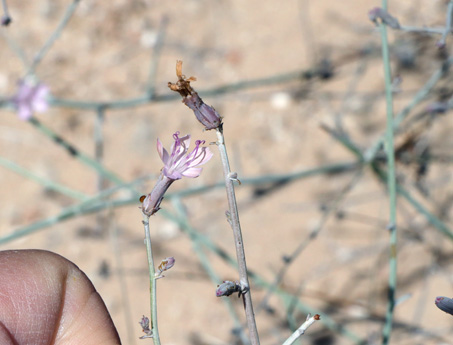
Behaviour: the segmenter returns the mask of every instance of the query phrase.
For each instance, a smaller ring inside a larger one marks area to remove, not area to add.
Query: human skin
[[[7,345],[114,345],[120,344],[120,340],[114,325],[103,301],[88,278],[76,265],[64,258],[54,253],[38,250],[12,250],[0,252],[0,345]]]

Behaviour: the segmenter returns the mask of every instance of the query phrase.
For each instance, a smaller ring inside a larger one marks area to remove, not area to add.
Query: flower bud
[[[221,118],[217,111],[213,107],[206,104],[203,101],[199,96],[197,92],[193,91],[189,96],[183,97],[183,103],[191,109],[192,109],[198,121],[204,125],[206,130],[214,129],[219,127],[222,123]]]
[[[230,281],[224,281],[223,283],[217,286],[216,292],[216,296],[219,297],[225,296],[229,296],[236,292],[240,292],[241,290],[239,283]]]
[[[447,297],[439,296],[441,297],[436,297],[435,302],[436,306],[443,311],[449,314],[452,314],[453,316],[453,299]]]

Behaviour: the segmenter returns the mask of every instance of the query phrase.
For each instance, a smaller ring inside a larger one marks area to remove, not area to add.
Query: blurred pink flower
[[[48,109],[48,103],[49,89],[45,84],[39,83],[34,84],[29,81],[21,80],[19,83],[19,87],[17,92],[13,98],[12,101],[17,110],[19,118],[23,120],[27,120],[31,118],[34,111],[39,113],[44,112]]]
[[[164,164],[163,175],[170,179],[174,180],[181,179],[183,176],[193,178],[197,177],[201,174],[202,168],[198,167],[209,161],[213,155],[208,147],[200,147],[206,141],[197,140],[195,143],[195,147],[191,153],[187,154],[190,143],[190,134],[180,138],[179,136],[180,132],[176,132],[173,136],[174,140],[175,140],[171,148],[171,154],[168,153],[158,138],[157,143],[157,147],[160,157]]]

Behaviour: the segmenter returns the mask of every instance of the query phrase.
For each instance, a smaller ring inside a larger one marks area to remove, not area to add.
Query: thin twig
[[[85,201],[89,199],[89,196],[81,192],[72,189],[64,185],[59,184],[54,181],[47,179],[43,178],[28,170],[5,158],[0,156],[0,165],[20,175],[41,185],[45,188],[62,194],[70,197],[77,200]]]
[[[309,313],[306,320],[282,345],[290,345],[294,343],[299,337],[305,333],[305,332],[315,321],[320,320],[320,316],[317,314],[313,316],[312,317]]]
[[[47,136],[51,139],[57,144],[63,147],[72,157],[76,158],[86,165],[96,170],[100,174],[101,174],[113,182],[117,184],[123,184],[123,181],[112,172],[106,169],[104,166],[77,149],[63,138],[37,120],[36,118],[32,117],[28,122]]]
[[[297,70],[271,76],[248,80],[243,80],[238,82],[222,85],[205,90],[199,90],[199,94],[206,96],[214,96],[236,92],[246,89],[250,89],[298,81],[311,80],[320,75],[319,68],[311,68],[309,69]],[[175,100],[181,98],[175,94],[169,94],[159,95],[153,94],[151,98],[147,92],[143,95],[132,98],[116,101],[82,101],[52,97],[49,102],[52,106],[70,108],[90,110],[95,110],[99,107],[106,109],[117,110],[144,105],[154,102],[166,102]],[[348,53],[345,57],[340,58],[339,64],[345,64],[344,59],[349,59],[351,54]],[[357,54],[361,54],[359,51]]]
[[[37,66],[41,62],[45,55],[49,50],[61,34],[63,30],[66,26],[71,18],[76,9],[78,4],[79,4],[80,0],[73,0],[73,2],[68,6],[64,15],[61,21],[55,30],[49,38],[38,52],[33,59],[32,63],[28,70],[26,74],[28,75],[34,73]]]
[[[406,26],[402,25],[398,30],[407,32],[411,32],[427,34],[443,34],[445,30],[445,29],[441,27],[437,28],[420,27],[410,26]]]
[[[382,47],[382,57],[384,68],[385,87],[386,99],[386,111],[387,115],[386,130],[385,148],[387,159],[387,179],[389,198],[389,224],[388,229],[390,232],[390,247],[389,268],[388,299],[386,316],[382,334],[383,337],[382,344],[386,345],[389,343],[392,330],[395,302],[397,274],[397,233],[396,210],[397,205],[396,196],[396,182],[395,161],[394,138],[393,105],[392,82],[386,24],[380,23]],[[383,8],[386,9],[386,1],[383,0]]]
[[[245,310],[251,345],[260,345],[253,307],[250,286],[247,271],[246,260],[241,228],[235,195],[233,181],[231,177],[231,172],[229,164],[227,152],[225,144],[222,126],[220,127],[216,129],[217,139],[217,144],[220,154],[223,167],[224,177],[230,213],[230,218],[234,236],[236,252],[238,263],[239,275],[241,287],[244,294]]]
[[[220,278],[215,271],[213,267],[202,246],[202,242],[199,237],[189,232],[189,237],[193,245],[193,249],[197,256],[202,267],[208,275],[210,279],[214,284],[218,284]],[[230,298],[222,298],[234,323],[234,330],[237,330],[237,334],[243,345],[251,344],[244,331],[236,311]],[[186,223],[187,226],[189,226],[187,216],[184,211],[185,209],[179,197],[173,197],[172,200],[173,204],[178,212],[179,221]]]
[[[271,296],[276,288],[283,280],[286,273],[289,269],[291,265],[295,260],[310,243],[317,238],[318,235],[327,222],[331,214],[338,209],[340,203],[358,182],[363,174],[363,169],[361,169],[356,172],[351,180],[338,194],[323,214],[320,221],[310,234],[305,238],[303,240],[290,255],[284,257],[284,264],[280,270],[276,275],[275,279],[271,287],[263,298],[257,309],[257,312],[266,305],[268,300]]]
[[[33,233],[63,221],[71,219],[75,217],[90,214],[101,211],[108,207],[122,207],[136,204],[140,194],[135,191],[134,184],[143,183],[141,179],[128,183],[123,182],[112,188],[105,190],[81,203],[68,207],[55,216],[40,220],[32,224],[16,229],[12,232],[0,238],[0,245]],[[343,173],[355,169],[358,163],[352,162],[347,163],[341,163],[293,173],[277,175],[267,175],[246,179],[241,179],[242,184],[259,185],[281,181],[295,181],[302,178],[306,178],[323,174]],[[191,188],[177,192],[167,193],[167,199],[174,197],[185,197],[205,192],[215,188],[219,188],[224,187],[224,183],[220,182],[213,185]],[[133,193],[132,197],[107,202],[102,201],[118,191],[126,189]]]
[[[416,94],[406,107],[401,111],[397,114],[393,122],[395,131],[397,131],[399,127],[404,120],[417,105],[426,98],[440,79],[445,76],[446,72],[450,66],[453,62],[453,58],[448,58],[442,65],[439,69],[434,72],[430,78],[424,85]],[[365,152],[364,157],[365,161],[369,163],[374,160],[378,152],[382,146],[385,139],[385,133],[379,137],[379,139]]]
[[[446,22],[444,30],[443,30],[441,39],[437,42],[438,47],[443,48],[444,46],[445,48],[447,35],[451,33],[452,27],[453,6],[453,0],[450,0],[447,7],[446,16]]]

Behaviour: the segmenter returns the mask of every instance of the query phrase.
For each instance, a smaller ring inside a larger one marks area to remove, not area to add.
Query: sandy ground
[[[338,174],[321,174],[280,184],[251,185],[247,179],[264,175],[283,175],[333,164],[354,162],[356,157],[319,125],[341,128],[364,151],[385,131],[385,99],[379,35],[366,15],[378,2],[364,1],[234,1],[179,0],[169,2],[120,0],[109,2],[82,0],[70,22],[35,72],[56,98],[79,101],[116,101],[143,96],[152,81],[158,96],[171,96],[166,82],[175,80],[175,60],[184,60],[184,74],[198,77],[193,86],[201,92],[228,84],[315,69],[324,66],[323,78],[293,80],[203,97],[224,116],[224,129],[232,167],[244,182],[237,190],[249,268],[270,283],[284,264],[282,258],[306,242],[314,228],[321,231],[293,261],[279,287],[298,297],[302,302],[371,344],[378,344],[385,314],[388,273],[388,200],[385,189],[369,168]],[[109,308],[124,344],[138,344],[141,331],[138,322],[142,314],[149,314],[145,248],[138,201],[123,207],[108,207],[96,215],[77,216],[0,245],[0,249],[39,248],[54,251],[75,262],[90,277]],[[96,129],[100,127],[104,145],[103,164],[127,183],[144,176],[150,177],[136,187],[141,194],[149,192],[162,165],[154,147],[158,136],[168,148],[175,130],[213,143],[216,133],[205,131],[178,99],[107,110],[101,126],[95,110],[56,106],[36,118],[89,156],[94,158]],[[158,285],[160,334],[164,344],[224,344],[236,342],[231,332],[234,324],[222,299],[214,297],[215,286],[223,279],[237,280],[236,271],[214,253],[203,248],[207,260],[214,268],[220,280],[213,283],[203,269],[189,236],[174,222],[157,213],[150,224],[157,259],[174,255],[177,264]],[[452,317],[439,311],[432,302],[437,295],[452,296],[452,242],[435,228],[403,197],[399,201],[398,288],[392,344],[449,344],[452,334]],[[96,172],[71,156],[31,124],[19,120],[11,110],[1,109],[0,156],[42,177],[91,196],[98,194],[100,182]],[[16,82],[25,72],[18,48],[29,61],[58,25],[70,1],[57,1],[10,2],[13,25],[1,29],[0,70],[0,94],[8,96],[14,93]],[[4,167],[0,171],[0,237],[44,219],[52,217],[81,201],[57,193]],[[391,31],[393,73],[402,77],[401,92],[395,94],[395,112],[401,111],[440,65],[442,57],[434,46],[439,36],[425,36]],[[411,160],[418,150],[403,151],[409,163],[398,162],[398,180],[421,204],[451,227],[452,171],[447,157],[433,162],[417,185],[417,164]],[[227,206],[223,189],[218,188],[179,199],[190,225],[234,257],[232,234],[224,214]],[[284,301],[274,293],[256,313],[262,344],[280,344],[291,332],[287,324],[299,325],[305,318],[307,310],[292,309],[295,300]],[[413,134],[415,143],[442,157],[453,151],[452,121],[447,114],[430,121],[421,121],[396,138],[400,146]],[[404,24],[418,26],[443,26],[447,1],[419,1],[391,3],[391,10]],[[198,179],[177,181],[171,188],[172,192],[213,184],[223,180],[218,151]],[[316,323],[305,336],[304,344],[352,344],[354,340],[329,329],[326,323]],[[430,103],[452,92],[447,78],[439,83],[434,94],[411,113],[414,118]],[[252,292],[256,307],[262,303],[267,290],[254,283]],[[178,204],[167,199],[162,208],[173,213],[178,212]],[[244,320],[240,299],[230,298],[236,312]],[[131,197],[127,189],[115,193],[110,200]],[[414,58],[410,69],[403,62]],[[150,78],[152,65],[156,67],[155,77]],[[104,181],[105,189],[114,186]]]

